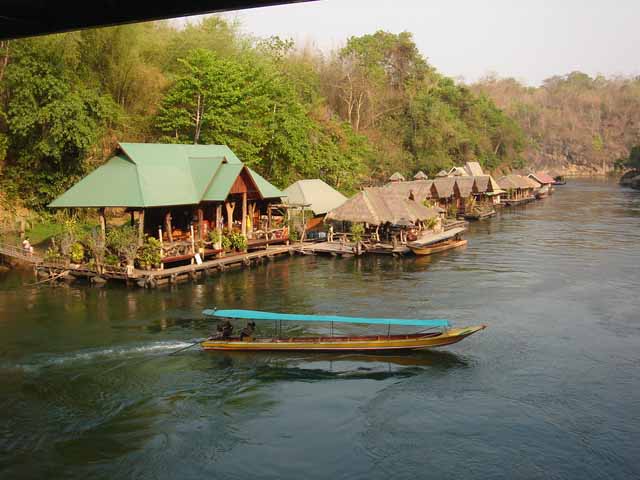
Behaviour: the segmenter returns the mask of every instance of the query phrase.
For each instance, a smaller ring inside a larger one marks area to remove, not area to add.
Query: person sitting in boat
[[[243,329],[240,334],[240,340],[251,340],[256,326],[255,322],[251,320],[247,324]]]
[[[230,338],[233,332],[233,326],[228,318],[224,320],[218,324],[216,328],[217,332],[214,338],[222,339],[226,339]]]

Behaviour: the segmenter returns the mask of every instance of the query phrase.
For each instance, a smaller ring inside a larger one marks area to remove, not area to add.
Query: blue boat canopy
[[[235,309],[229,310],[208,309],[203,311],[204,315],[222,318],[254,320],[289,321],[328,322],[362,324],[373,324],[396,325],[411,326],[434,327],[447,327],[450,325],[448,320],[442,319],[433,319],[429,320],[417,319],[402,319],[355,317],[320,315],[310,315],[266,312],[260,311]]]

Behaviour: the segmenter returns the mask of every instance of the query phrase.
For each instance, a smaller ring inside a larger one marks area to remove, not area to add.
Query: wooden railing
[[[1,255],[31,263],[42,263],[42,258],[36,255],[32,254],[24,249],[20,247],[0,243],[0,255]]]

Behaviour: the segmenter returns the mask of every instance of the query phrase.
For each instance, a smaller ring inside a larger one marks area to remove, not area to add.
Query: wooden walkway
[[[99,276],[95,270],[82,266],[74,268],[67,264],[60,264],[45,262],[38,265],[38,271],[47,276],[54,277],[64,272],[66,278],[86,278],[93,282],[102,283],[106,280],[117,280],[136,284],[141,287],[150,287],[196,279],[207,273],[220,272],[233,267],[243,267],[282,255],[287,254],[292,255],[301,249],[301,243],[292,245],[270,246],[262,250],[225,256],[203,262],[158,270],[147,270],[135,269],[128,275],[124,267],[105,267],[105,271]]]
[[[302,253],[308,252],[315,254],[329,254],[335,256],[348,256],[355,255],[355,248],[354,244],[337,242],[328,242],[310,243],[311,242],[303,244],[302,249]]]
[[[42,258],[36,255],[32,255],[27,253],[23,248],[11,245],[3,244],[0,243],[0,255],[16,260],[31,264],[38,264],[42,262]]]

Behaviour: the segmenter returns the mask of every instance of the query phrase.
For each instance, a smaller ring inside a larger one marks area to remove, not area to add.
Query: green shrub
[[[138,232],[136,228],[130,225],[123,225],[123,226],[109,229],[106,238],[106,245],[110,253],[120,259],[121,258],[125,260],[128,265],[133,264],[138,248],[137,244],[138,240]]]
[[[149,237],[147,236],[143,245],[138,250],[137,258],[136,259],[141,268],[149,268],[155,265],[159,265],[161,261],[160,241],[153,237]]]
[[[231,247],[239,251],[246,251],[248,244],[247,240],[241,233],[232,232],[229,236]]]
[[[78,264],[83,262],[84,258],[85,252],[83,245],[78,242],[74,242],[71,246],[69,250],[69,254],[70,260],[74,263]]]
[[[299,236],[298,231],[294,228],[289,230],[289,235],[288,233],[289,240],[294,241],[294,242],[299,240]]]
[[[354,242],[358,242],[362,240],[365,231],[364,226],[362,223],[353,223],[350,228],[350,231],[352,235],[352,238]]]
[[[111,266],[119,266],[120,264],[120,260],[118,256],[113,254],[107,254],[105,258],[105,264]]]
[[[49,247],[45,252],[44,256],[44,260],[50,262],[55,262],[62,261],[64,260],[64,256],[54,247]]]
[[[425,226],[429,229],[434,229],[437,224],[437,218],[435,217],[431,217],[433,218],[429,218],[425,223]]]
[[[218,230],[214,229],[209,232],[209,237],[210,241],[214,244],[216,244],[221,241],[222,236]]]
[[[222,235],[221,240],[221,246],[223,250],[230,250],[232,247],[232,242],[229,234],[225,235]]]

